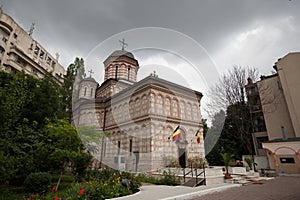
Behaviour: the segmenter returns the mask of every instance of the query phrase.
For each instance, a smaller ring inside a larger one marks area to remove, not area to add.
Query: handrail
[[[193,170],[194,171],[195,169],[195,185],[196,187],[199,183],[203,182],[204,185],[206,185],[206,177],[205,170],[205,166],[203,163],[203,169],[198,175],[197,170],[197,168],[193,169],[192,166],[192,165],[191,163],[190,169],[186,174],[185,171],[186,168],[183,168],[183,174],[184,182],[186,182],[186,176],[190,174],[191,172],[193,178],[194,176]],[[203,179],[198,182],[198,177],[202,175],[203,173]]]
[[[190,169],[191,170],[186,173],[185,174],[185,169],[187,168],[183,168],[183,173],[184,183],[185,181],[186,175],[187,175],[191,173],[193,178],[193,172],[192,165],[191,163]]]
[[[206,177],[205,170],[205,166],[203,163],[203,169],[198,175],[197,172],[197,167],[196,169],[196,173],[195,186],[196,186],[203,181],[203,184],[206,185]],[[198,182],[198,177],[201,175],[203,174],[203,179]]]

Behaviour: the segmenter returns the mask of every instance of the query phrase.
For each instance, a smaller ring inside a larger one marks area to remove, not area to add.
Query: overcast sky
[[[86,68],[92,68],[95,72],[94,76],[100,83],[102,79],[102,63],[111,51],[121,48],[117,40],[124,38],[129,45],[126,49],[133,52],[141,65],[139,79],[143,78],[152,71],[156,70],[158,75],[175,82],[183,76],[186,81],[195,80],[189,84],[192,88],[204,92],[208,89],[203,85],[209,85],[216,80],[219,74],[236,65],[257,67],[261,74],[270,74],[276,60],[290,52],[300,51],[300,4],[298,0],[199,0],[192,1],[172,0],[151,1],[141,0],[84,0],[0,0],[4,12],[12,16],[25,30],[29,30],[31,22],[37,23],[32,37],[54,55],[57,51],[60,55],[59,61],[65,68],[74,61],[75,57],[83,57],[87,62]],[[195,84],[196,79],[202,80]]]

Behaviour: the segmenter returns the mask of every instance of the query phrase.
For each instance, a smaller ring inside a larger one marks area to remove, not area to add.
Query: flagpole
[[[61,180],[62,175],[62,171],[61,174],[57,183],[57,185],[55,191],[57,191]]]

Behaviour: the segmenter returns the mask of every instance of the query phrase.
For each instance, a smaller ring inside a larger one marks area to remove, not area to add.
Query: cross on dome
[[[120,44],[122,48],[122,50],[126,50],[125,49],[128,45],[129,44],[125,43],[125,39],[124,38],[121,40],[119,40]]]
[[[90,73],[90,77],[92,77],[92,73],[93,75],[94,73],[92,70],[92,69],[88,71]]]

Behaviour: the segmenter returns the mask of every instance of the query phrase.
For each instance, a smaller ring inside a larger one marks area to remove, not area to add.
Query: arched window
[[[93,94],[93,88],[91,88],[91,92],[90,94],[91,98]]]
[[[158,114],[162,115],[163,113],[163,96],[162,95],[158,95],[156,101],[156,114]]]
[[[173,109],[173,116],[176,116],[177,118],[178,114],[178,100],[177,99],[173,99],[173,107],[172,105]]]
[[[118,66],[116,66],[115,71],[115,79],[119,78],[118,77]]]
[[[87,88],[85,86],[84,91],[84,96],[86,96]]]
[[[127,76],[128,80],[130,80],[130,68],[128,68],[128,76],[127,74],[128,78]]]
[[[165,114],[168,116],[170,116],[171,108],[171,102],[170,98],[166,98],[165,103],[164,110],[165,108]]]

